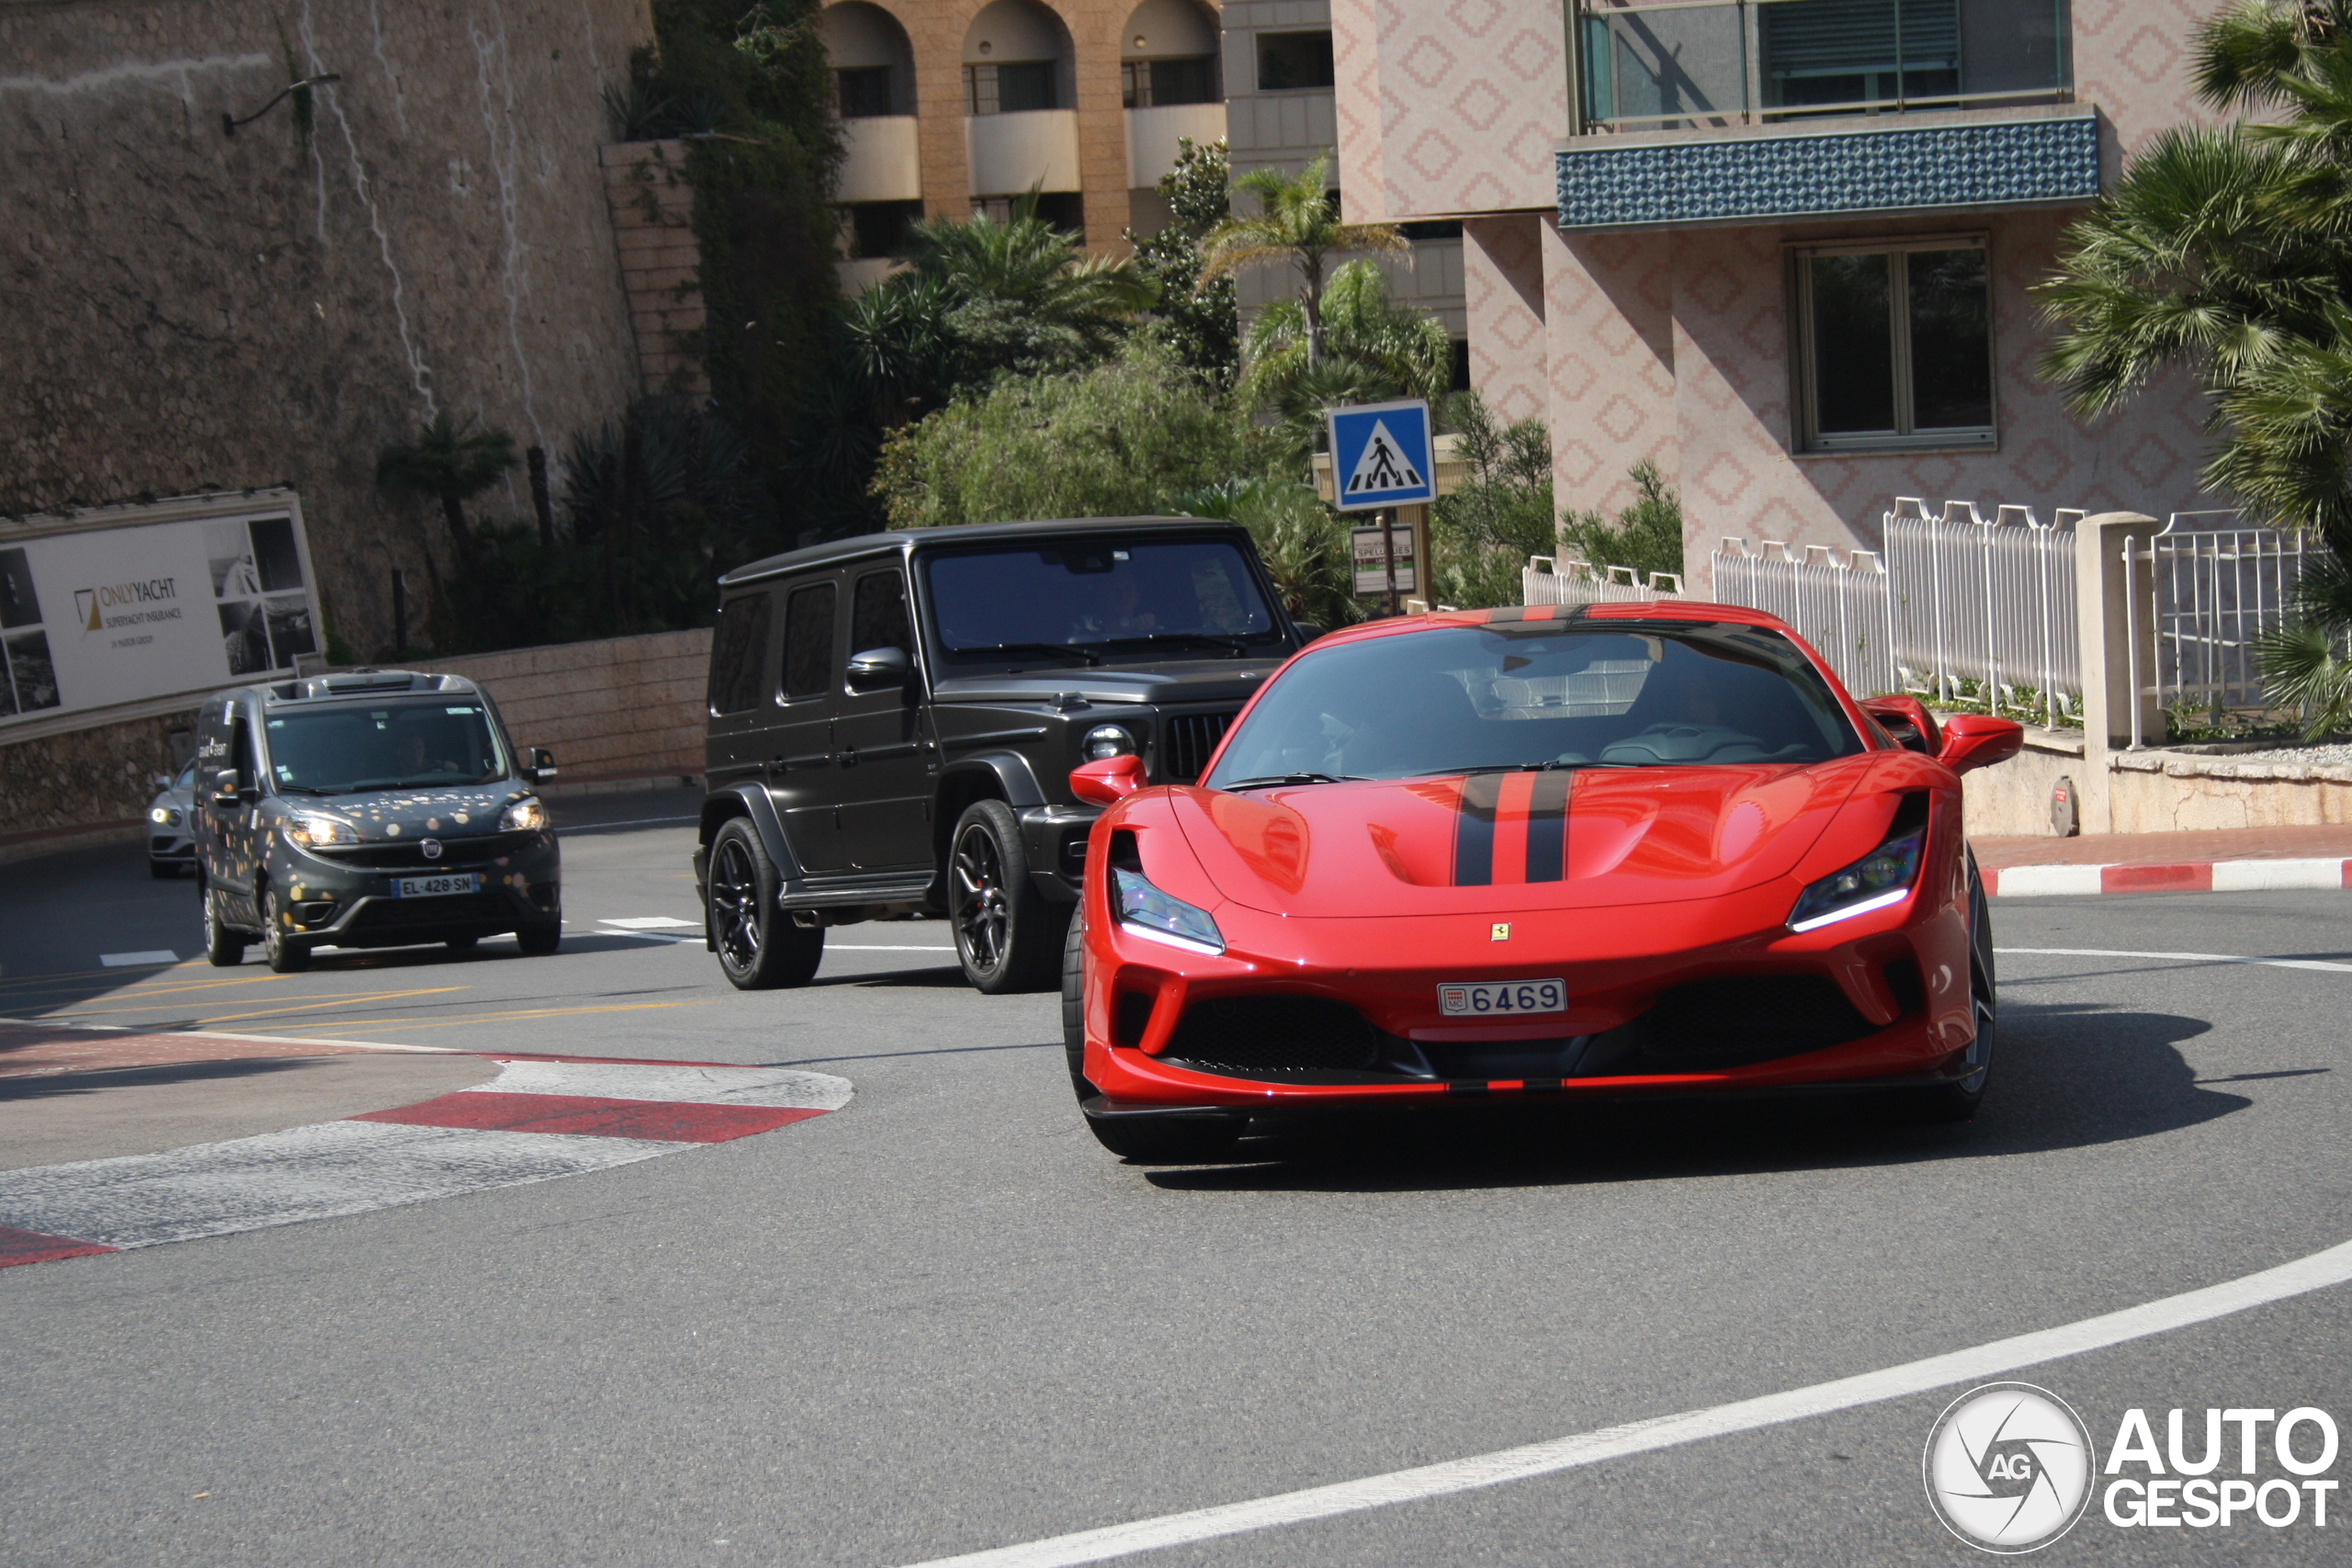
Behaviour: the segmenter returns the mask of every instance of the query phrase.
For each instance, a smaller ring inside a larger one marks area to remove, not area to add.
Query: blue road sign
[[[1328,410],[1337,508],[1344,512],[1429,502],[1436,497],[1428,405],[1414,400]]]

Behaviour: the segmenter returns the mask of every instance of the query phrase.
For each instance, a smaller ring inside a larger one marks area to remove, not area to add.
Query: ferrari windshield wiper
[[[1544,761],[1454,766],[1428,770],[1413,775],[1421,777],[1455,776],[1528,771],[1560,771],[1639,767],[1646,764],[1610,761],[1576,761],[1555,759]]]
[[[1098,655],[1083,648],[1068,645],[1041,642],[1010,642],[974,648],[959,648],[952,650],[959,654],[1003,654],[1037,653],[1075,660],[1090,667],[1101,665],[1102,660]]]
[[[1227,790],[1238,790],[1283,785],[1298,785],[1343,782],[1362,782],[1362,775],[1334,775],[1319,773],[1294,773],[1289,774],[1254,777],[1231,782],[1217,786]]]

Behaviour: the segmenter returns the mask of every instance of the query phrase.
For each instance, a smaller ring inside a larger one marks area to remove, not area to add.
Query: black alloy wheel
[[[202,935],[207,961],[213,966],[234,966],[242,964],[249,942],[243,935],[228,926],[221,918],[218,893],[200,878],[198,888],[201,909]]]
[[[775,906],[780,879],[747,818],[736,818],[724,824],[711,845],[706,908],[707,931],[728,981],[739,989],[751,990],[803,986],[812,978],[822,958],[824,930],[797,925]]]
[[[996,995],[1048,988],[1053,983],[1055,960],[1064,942],[1063,911],[1047,902],[1034,887],[1017,818],[1002,801],[983,799],[967,807],[956,827],[948,865],[948,908],[960,963],[968,982],[984,994]]]
[[[1971,924],[1971,998],[1975,1033],[1964,1059],[1968,1070],[1962,1077],[1916,1092],[1909,1108],[1917,1121],[1930,1123],[1961,1123],[1972,1119],[1981,1106],[1989,1079],[1997,1037],[1997,1001],[1990,910],[1972,855],[1968,865]]]
[[[280,894],[275,887],[265,887],[262,901],[262,909],[265,924],[264,939],[265,957],[270,968],[276,973],[294,973],[310,967],[311,953],[308,941],[290,935],[289,916]]]

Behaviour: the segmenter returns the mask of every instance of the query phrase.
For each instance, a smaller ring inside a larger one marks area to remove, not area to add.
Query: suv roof
[[[478,695],[481,689],[471,681],[459,675],[399,671],[356,670],[240,688],[259,695],[266,705],[378,696],[426,694]]]
[[[1167,530],[1248,533],[1238,525],[1218,519],[1175,516],[1147,516],[1010,522],[880,532],[825,543],[757,560],[732,570],[718,580],[720,588],[729,588],[791,571],[885,552],[908,552],[927,542],[954,543],[1010,540],[1069,534]]]

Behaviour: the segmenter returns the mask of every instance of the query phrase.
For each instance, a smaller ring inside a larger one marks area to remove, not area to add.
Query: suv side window
[[[833,582],[826,581],[801,586],[791,592],[786,604],[782,694],[786,702],[827,694],[832,684],[835,590]]]
[[[765,651],[771,617],[772,594],[763,590],[729,601],[722,608],[715,637],[709,675],[708,707],[714,716],[742,712],[757,706],[761,700],[761,668]]]
[[[852,655],[893,647],[912,656],[913,650],[907,608],[903,574],[895,570],[871,572],[858,578],[854,590],[850,649]]]

